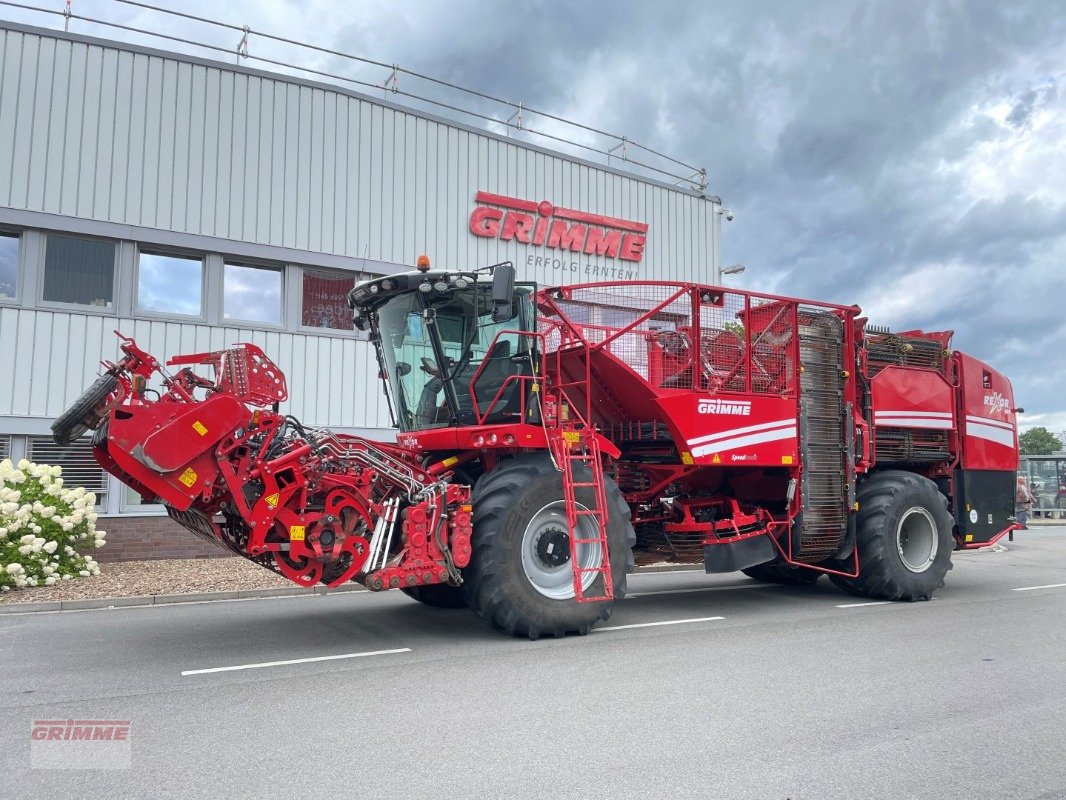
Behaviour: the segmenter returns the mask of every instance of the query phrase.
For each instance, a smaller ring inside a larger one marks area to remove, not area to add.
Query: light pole
[[[746,266],[740,263],[720,268],[718,277],[716,281],[717,285],[721,285],[725,275],[730,275],[739,274],[745,271]]]

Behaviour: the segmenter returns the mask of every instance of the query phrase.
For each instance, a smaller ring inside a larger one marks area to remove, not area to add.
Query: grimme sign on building
[[[648,224],[557,206],[546,200],[538,202],[478,190],[475,207],[469,217],[469,230],[474,236],[526,244],[525,262],[528,267],[542,267],[567,273],[578,273],[590,280],[636,278],[636,266],[643,258],[649,228]],[[614,263],[602,265],[580,260],[583,255],[611,259]],[[529,248],[545,248],[544,255]]]

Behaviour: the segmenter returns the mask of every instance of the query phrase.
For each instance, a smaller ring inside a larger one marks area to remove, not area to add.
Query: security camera
[[[734,218],[734,215],[731,209],[723,208],[721,213],[723,214],[726,220],[731,222]]]

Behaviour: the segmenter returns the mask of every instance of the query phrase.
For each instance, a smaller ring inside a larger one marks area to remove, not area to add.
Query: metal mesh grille
[[[107,489],[107,474],[94,459],[89,438],[81,440],[69,446],[60,446],[48,438],[31,437],[28,441],[27,457],[34,463],[61,466],[64,485],[70,488],[81,487],[96,494],[98,508],[106,507]]]
[[[831,556],[840,545],[846,532],[847,516],[844,488],[847,478],[842,361],[843,330],[841,321],[833,314],[814,309],[803,308],[798,313],[799,351],[803,370],[801,377],[803,437],[801,442],[803,466],[803,522],[797,558],[812,563]]]
[[[867,367],[870,377],[875,376],[887,366],[896,365],[918,367],[943,370],[943,349],[938,341],[909,336],[905,337],[889,333],[867,334],[865,341],[867,352]]]
[[[605,342],[604,348],[654,385],[668,388],[779,395],[790,393],[796,370],[794,352],[795,304],[707,288],[638,283],[591,287],[573,287],[555,304],[586,341],[593,345]],[[549,351],[560,346],[561,336],[546,319],[544,327]]]

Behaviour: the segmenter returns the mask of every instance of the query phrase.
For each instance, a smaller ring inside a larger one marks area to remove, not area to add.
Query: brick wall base
[[[183,558],[234,557],[230,551],[207,542],[164,516],[99,518],[97,528],[106,532],[106,544],[99,551],[90,551],[94,558],[101,563],[137,560]]]

